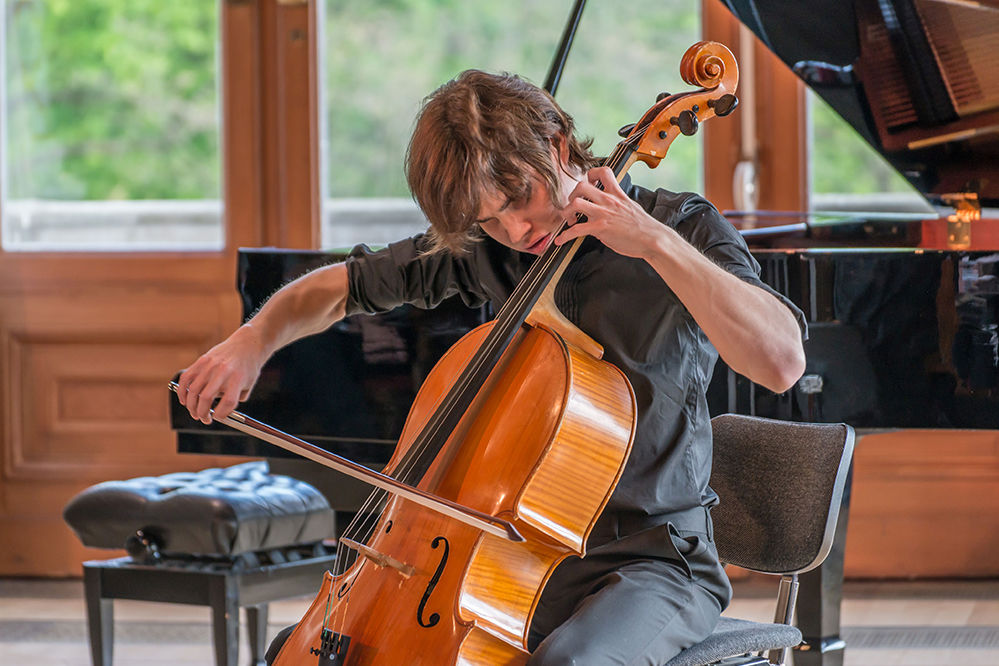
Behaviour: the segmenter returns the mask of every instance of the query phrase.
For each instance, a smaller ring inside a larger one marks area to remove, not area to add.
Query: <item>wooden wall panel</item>
[[[115,474],[124,466],[139,460],[152,464],[166,453],[149,444],[162,439],[163,428],[168,422],[166,381],[194,358],[199,346],[191,341],[174,343],[137,340],[100,342],[76,339],[71,335],[55,339],[13,336],[10,344],[12,425],[9,450],[11,458],[10,474],[15,478],[43,475],[75,475],[82,467],[97,475]]]
[[[236,464],[240,459],[176,454],[174,436],[167,424],[167,382],[175,372],[230,333],[239,324],[240,308],[235,287],[236,247],[270,244],[312,248],[318,241],[319,190],[316,43],[316,0],[303,3],[220,2],[220,76],[226,244],[220,252],[0,252],[0,575],[79,576],[79,561],[99,554],[85,551],[61,519],[62,506],[77,492],[94,483],[110,479]]]
[[[859,438],[855,458],[852,505],[846,545],[845,566],[847,576],[854,578],[999,577],[999,479],[999,431],[905,430],[867,435]]]
[[[178,290],[159,287],[138,279],[132,282],[67,286],[66,290],[0,293],[0,398],[3,404],[2,457],[0,464],[0,575],[79,575],[79,562],[86,558],[108,557],[110,553],[85,550],[62,520],[63,506],[79,491],[101,481],[238,463],[238,459],[177,454],[174,433],[169,429],[167,380],[234,326],[239,318],[239,302],[234,290]]]

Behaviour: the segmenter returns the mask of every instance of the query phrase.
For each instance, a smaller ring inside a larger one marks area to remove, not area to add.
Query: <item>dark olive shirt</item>
[[[718,502],[708,483],[711,470],[711,434],[706,392],[718,353],[682,303],[647,262],[615,253],[594,238],[587,238],[556,287],[555,301],[565,316],[605,348],[605,359],[624,371],[634,389],[639,411],[634,445],[623,475],[605,511],[638,518],[638,522],[655,523],[659,516],[664,524],[672,513]],[[515,251],[485,237],[466,255],[426,254],[427,240],[420,234],[374,253],[362,245],[354,249],[347,261],[349,284],[348,314],[383,312],[406,302],[427,309],[456,294],[473,307],[490,301],[498,311],[536,257]],[[627,193],[656,219],[669,226],[716,263],[738,277],[774,294],[793,311],[804,331],[804,317],[797,308],[758,279],[759,267],[739,233],[702,197],[689,193],[656,192],[625,184]]]

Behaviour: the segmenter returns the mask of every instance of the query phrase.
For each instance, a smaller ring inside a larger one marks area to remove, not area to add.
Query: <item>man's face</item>
[[[479,227],[490,237],[502,244],[518,251],[539,255],[546,250],[563,220],[560,208],[566,206],[568,195],[579,180],[571,176],[567,160],[561,159],[553,149],[552,158],[561,162],[555,166],[561,186],[558,196],[560,207],[553,206],[548,186],[538,175],[532,176],[526,195],[514,201],[499,192],[487,192],[481,198],[478,220]]]

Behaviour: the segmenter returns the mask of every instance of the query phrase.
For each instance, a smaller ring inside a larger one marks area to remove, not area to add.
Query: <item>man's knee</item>
[[[265,662],[268,666],[272,665],[281,649],[288,638],[297,626],[297,624],[293,624],[281,630],[270,644],[265,654]]]
[[[557,632],[545,639],[531,655],[526,666],[575,666],[584,664],[583,658],[579,653],[579,645],[567,640],[561,640]]]

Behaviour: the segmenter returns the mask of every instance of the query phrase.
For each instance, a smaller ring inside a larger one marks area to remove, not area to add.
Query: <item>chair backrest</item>
[[[802,573],[820,565],[830,550],[853,452],[855,436],[852,428],[844,424],[809,424],[727,414],[712,419],[714,446],[711,485],[722,500],[712,511],[716,541],[722,561],[753,570],[776,574]]]

